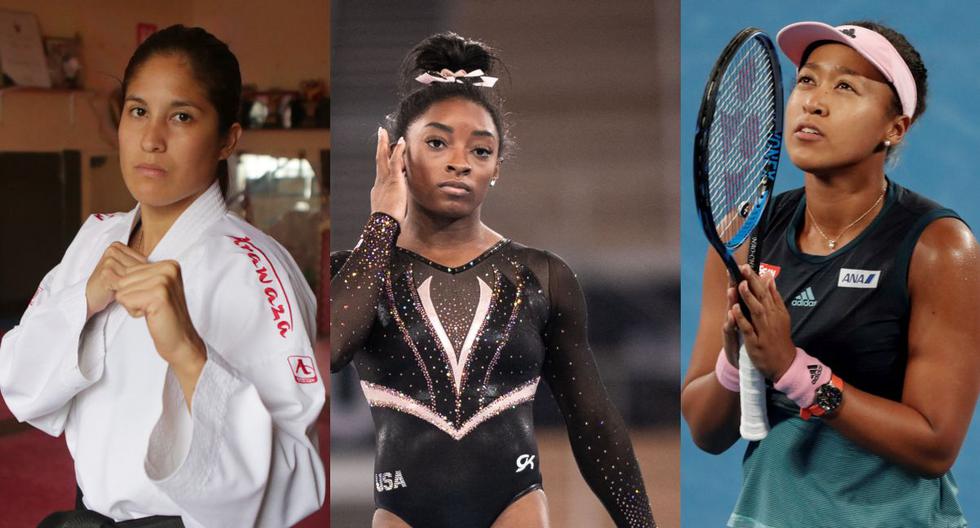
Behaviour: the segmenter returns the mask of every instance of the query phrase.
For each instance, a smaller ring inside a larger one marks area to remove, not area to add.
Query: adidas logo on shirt
[[[800,292],[791,302],[791,306],[798,307],[814,307],[818,303],[813,293],[811,287],[807,287],[804,291]]]

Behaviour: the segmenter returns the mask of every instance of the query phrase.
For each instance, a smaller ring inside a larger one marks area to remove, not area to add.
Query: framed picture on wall
[[[81,56],[81,45],[80,38],[69,38],[47,37],[43,41],[52,88],[81,89],[81,71],[82,67]]]
[[[47,88],[52,86],[43,49],[38,21],[33,13],[0,10],[0,71],[2,71],[2,84],[13,84],[19,86],[42,87]]]

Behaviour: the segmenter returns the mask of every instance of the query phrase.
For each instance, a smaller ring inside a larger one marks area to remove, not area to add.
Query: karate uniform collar
[[[209,226],[223,217],[228,211],[219,185],[216,180],[212,185],[184,210],[167,232],[148,257],[149,262],[157,262],[163,260],[174,259],[194,243]],[[137,204],[135,208],[128,213],[130,222],[123,222],[129,228],[116,239],[125,244],[128,243],[129,237],[141,216],[141,205]]]

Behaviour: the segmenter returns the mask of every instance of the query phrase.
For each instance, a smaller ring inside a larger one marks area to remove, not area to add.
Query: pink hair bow
[[[461,69],[453,73],[449,68],[445,68],[438,72],[425,72],[414,79],[422,84],[429,85],[434,82],[447,83],[468,83],[477,86],[492,88],[499,79],[495,77],[485,76],[481,68],[468,72]],[[476,82],[471,81],[478,77],[480,80]]]

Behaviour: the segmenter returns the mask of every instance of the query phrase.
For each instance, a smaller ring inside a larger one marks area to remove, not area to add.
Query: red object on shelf
[[[142,23],[138,23],[136,37],[137,35],[137,45],[142,44],[147,38],[158,30],[158,26],[156,24]]]

